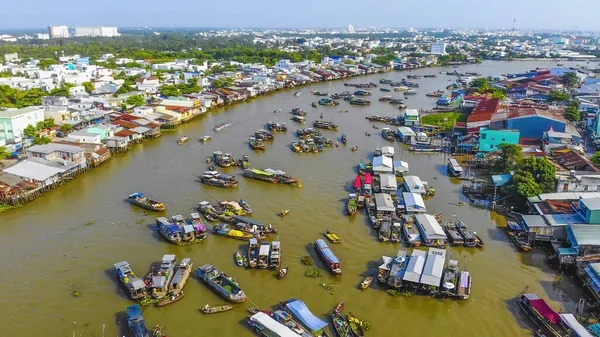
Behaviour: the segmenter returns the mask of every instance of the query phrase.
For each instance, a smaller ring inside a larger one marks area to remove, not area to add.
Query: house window
[[[584,185],[584,191],[588,191],[589,186],[588,185]]]

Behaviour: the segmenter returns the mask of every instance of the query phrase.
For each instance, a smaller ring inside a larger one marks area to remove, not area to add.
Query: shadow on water
[[[509,240],[506,233],[498,227],[494,228],[487,228],[488,236],[490,240],[494,241],[503,242],[512,247],[516,251],[518,250],[517,249],[515,245]]]
[[[512,313],[516,320],[520,328],[525,329],[531,330],[533,332],[535,328],[535,325],[520,308],[518,304],[516,303],[515,298],[511,298],[504,301],[505,305],[508,311]],[[519,293],[514,296],[519,295]]]
[[[249,318],[244,318],[240,320],[239,319],[238,324],[239,326],[246,330],[246,329],[253,332],[256,330],[252,328],[252,326],[247,322],[249,322]]]
[[[114,268],[108,268],[104,270],[105,275],[111,280],[112,280],[115,286],[115,293],[121,298],[129,300],[129,297],[120,281],[117,276]]]
[[[115,326],[118,332],[118,336],[130,336],[130,331],[127,322],[127,312],[125,311],[120,311],[115,313]]]
[[[147,224],[146,226],[147,230],[151,232],[152,233],[152,237],[156,240],[160,240],[162,242],[166,242],[166,240],[161,236],[159,232],[159,228],[154,224]]]

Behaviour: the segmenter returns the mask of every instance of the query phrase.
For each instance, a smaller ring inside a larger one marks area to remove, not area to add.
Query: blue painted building
[[[534,138],[541,139],[545,131],[552,129],[559,132],[565,132],[566,130],[567,121],[561,116],[555,116],[552,114],[537,110],[533,113],[521,114],[513,117],[509,117],[506,121],[506,128],[520,130],[520,138]]]
[[[480,128],[479,147],[479,152],[491,152],[499,150],[499,144],[512,144],[516,145],[519,144],[520,133],[519,130],[491,130],[487,128],[483,127]]]

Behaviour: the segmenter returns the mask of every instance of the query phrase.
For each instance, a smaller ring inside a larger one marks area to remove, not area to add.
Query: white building
[[[278,61],[277,62],[275,66],[277,69],[288,70],[294,69],[289,59],[282,59]]]
[[[0,111],[0,140],[4,140],[22,138],[23,136],[23,130],[29,125],[35,125],[39,122],[44,120],[44,110],[38,106],[24,108]]]
[[[50,38],[68,38],[69,36],[68,26],[48,26],[48,29]]]
[[[35,35],[37,39],[42,40],[46,40],[50,39],[50,35],[47,33],[36,33],[36,35]]]
[[[75,37],[84,37],[88,36],[95,37],[113,37],[121,35],[118,32],[117,27],[90,26],[86,27],[75,27]]]
[[[355,32],[354,26],[350,24],[350,25],[347,26],[348,32],[352,34],[353,33]]]
[[[5,61],[17,61],[19,59],[18,54],[18,53],[14,52],[16,53],[10,53],[4,54],[4,57]]]
[[[80,130],[81,131],[76,131],[69,133],[68,137],[76,142],[82,143],[93,144],[100,144],[101,142],[101,138],[100,134],[92,133],[86,131]]]
[[[431,54],[440,55],[446,54],[446,43],[442,42],[438,42],[434,43],[431,43],[430,46]]]

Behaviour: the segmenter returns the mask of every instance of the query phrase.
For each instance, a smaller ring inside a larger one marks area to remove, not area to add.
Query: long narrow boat
[[[257,267],[261,269],[265,269],[268,268],[269,264],[270,248],[270,243],[266,241],[261,243],[259,250],[259,255],[258,260]]]
[[[237,303],[242,302],[246,299],[246,295],[234,279],[224,273],[217,270],[213,265],[206,264],[198,268],[198,275],[208,286],[224,298],[232,302]]]
[[[165,206],[163,203],[149,199],[144,197],[143,193],[134,193],[128,196],[128,201],[132,204],[145,209],[152,211],[160,212],[165,210]]]
[[[165,297],[168,293],[168,288],[171,281],[174,275],[174,271],[176,259],[176,256],[173,254],[165,254],[162,258],[158,270],[151,272],[147,277],[146,282],[151,290],[151,294],[155,299],[159,299]]]
[[[206,171],[200,178],[201,183],[217,187],[226,188],[238,187],[238,182],[234,176],[223,174],[216,171]]]
[[[328,337],[329,335],[327,331],[328,323],[322,320],[311,312],[303,301],[299,300],[291,299],[283,303],[285,304],[282,306],[301,324],[315,337]]]
[[[471,232],[462,221],[460,221],[456,224],[456,228],[461,235],[463,236],[464,240],[464,246],[469,247],[481,247],[483,246],[483,242],[475,232]]]
[[[168,241],[172,243],[177,244],[181,243],[182,239],[182,235],[180,227],[172,223],[165,217],[160,217],[156,219],[156,223],[160,234]]]
[[[315,248],[323,260],[327,265],[328,268],[334,273],[338,275],[342,275],[342,270],[340,266],[340,262],[338,258],[334,254],[329,247],[325,241],[321,239],[317,239],[315,242]]]
[[[349,216],[356,214],[357,210],[357,194],[355,193],[350,193],[348,198],[347,209],[348,215],[351,215]]]
[[[176,269],[174,276],[169,285],[169,291],[173,294],[177,294],[183,291],[183,288],[192,271],[193,265],[191,258],[184,258],[179,264]]]
[[[251,268],[255,268],[257,266],[258,262],[258,252],[259,248],[258,241],[254,238],[249,239],[248,254],[249,265]]]
[[[281,263],[281,246],[280,241],[273,241],[271,244],[271,249],[269,259],[269,268],[276,269],[276,270],[280,267]]]
[[[518,247],[524,251],[528,251],[532,249],[532,248],[527,239],[523,237],[523,231],[521,227],[517,223],[513,221],[507,221],[507,228],[508,234],[511,239],[515,244]]]
[[[546,302],[535,294],[531,293],[526,293],[515,299],[516,303],[535,324],[537,328],[543,332],[545,336],[563,337],[570,336],[564,326],[562,326],[559,314],[554,311]]]
[[[286,175],[285,172],[279,170],[275,170],[267,168],[263,170],[257,169],[245,169],[242,176],[253,179],[272,183],[287,184],[297,184],[299,188],[301,186],[301,182],[298,180]]]
[[[349,324],[354,336],[357,337],[364,337],[364,330],[362,326],[361,325],[361,321],[354,316],[350,313],[348,315],[348,320]]]
[[[190,138],[187,134],[185,135],[184,135],[180,138],[177,140],[177,144],[181,144],[180,145],[190,140]]]
[[[143,319],[141,308],[139,304],[135,304],[127,307],[127,323],[130,330],[134,337],[151,337],[150,333],[147,328],[144,318]]]
[[[471,291],[471,277],[469,272],[467,271],[461,271],[460,275],[459,284],[457,292],[457,297],[460,299],[468,299],[470,295]]]
[[[121,282],[129,292],[129,296],[133,299],[139,301],[143,299],[148,295],[147,291],[147,287],[143,280],[135,275],[130,266],[126,261],[120,261],[122,262],[115,263],[114,266],[117,276]]]
[[[213,227],[213,230],[215,234],[235,239],[240,240],[249,240],[255,238],[255,235],[251,234],[229,227],[229,225],[225,224],[218,224]]]
[[[168,296],[165,296],[163,300],[156,304],[157,307],[162,307],[173,303],[181,299],[184,295],[183,291],[181,291],[175,294],[168,294]]]
[[[209,307],[208,303],[206,306],[199,310],[205,314],[209,314],[218,313],[226,311],[233,309],[233,306],[231,305],[226,305],[214,307]]]
[[[450,259],[447,266],[444,270],[442,281],[441,288],[442,293],[452,296],[456,296],[459,286],[459,275],[460,269],[459,271],[458,261]]]
[[[353,337],[353,335],[348,322],[346,320],[342,315],[341,312],[345,303],[341,302],[333,309],[331,315],[330,315],[332,320],[333,326],[339,337]]]
[[[214,127],[215,132],[216,131],[220,131],[225,128],[231,125],[231,123],[221,123]]]

